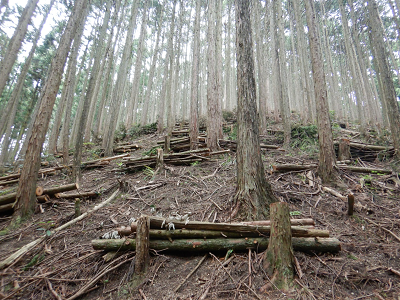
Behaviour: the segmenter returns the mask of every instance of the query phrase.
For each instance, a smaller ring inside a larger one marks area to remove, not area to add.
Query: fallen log
[[[273,168],[273,172],[285,172],[296,171],[300,171],[304,170],[313,169],[317,167],[318,166],[314,164],[306,165],[302,165],[288,164],[285,164],[281,165],[273,165],[272,168]]]
[[[47,188],[38,187],[36,190],[36,195],[39,196],[45,194],[51,196],[52,196],[57,193],[73,190],[79,188],[79,185],[75,183],[72,184],[69,184],[62,186],[50,188],[45,189]],[[0,205],[9,204],[9,203],[13,203],[16,199],[17,192],[16,192],[1,196],[0,197]],[[38,188],[42,188],[40,189],[38,191]]]
[[[57,187],[47,188],[46,187],[43,191],[43,194],[48,194],[46,195],[52,196],[58,193],[79,189],[79,185],[76,183],[71,183],[73,184],[69,184]]]
[[[46,203],[50,201],[50,197],[49,196],[45,194],[46,195],[43,195],[37,196],[37,202],[40,203]]]
[[[180,221],[172,219],[166,219],[158,217],[150,216],[150,229],[160,229],[164,227],[168,226],[168,224],[173,223],[175,229],[185,229],[206,230],[210,230],[226,232],[239,232],[244,233],[251,232],[260,233],[264,235],[269,235],[270,231],[270,226],[264,226],[250,225],[234,223],[216,223],[193,221]],[[329,237],[329,230],[324,230],[303,228],[299,226],[292,226],[292,232],[293,236],[310,237],[310,236]]]
[[[237,147],[237,142],[235,141],[225,140],[219,139],[221,140],[218,140],[219,145],[223,148],[228,148],[232,150],[232,151],[236,151]],[[275,150],[281,148],[278,146],[274,145],[270,145],[260,144],[260,148],[263,149],[268,149]]]
[[[392,171],[387,169],[371,168],[360,167],[348,166],[340,166],[339,168],[343,170],[346,170],[359,173],[363,173],[382,174],[390,174],[394,173]]]
[[[65,229],[83,219],[106,205],[115,199],[119,195],[120,191],[116,190],[110,197],[92,208],[80,216],[58,227],[51,231],[51,235]],[[10,265],[16,260],[23,255],[45,240],[48,236],[44,234],[43,236],[27,244],[15,252],[5,259],[0,262],[0,270],[1,270]]]
[[[188,252],[192,253],[213,252],[225,252],[229,250],[233,250],[237,252],[241,252],[248,251],[248,249],[254,249],[258,251],[263,251],[267,248],[269,240],[268,238],[238,238],[234,239],[218,238],[216,239],[179,239],[172,242],[165,240],[154,240],[150,239],[149,244],[149,248],[156,250],[164,250],[170,252]],[[341,251],[341,246],[339,240],[335,238],[292,238],[292,243],[294,251],[310,252],[312,251],[322,253],[330,252],[331,253],[335,253]],[[91,241],[94,250],[116,251],[135,250],[136,248],[136,239],[100,239]]]
[[[315,225],[315,221],[313,219],[309,218],[305,219],[291,219],[290,221],[292,226],[300,226],[311,225]],[[239,224],[253,225],[257,225],[268,226],[272,223],[271,222],[270,220],[266,220],[262,221],[256,221],[242,222]]]
[[[13,203],[8,203],[10,204],[0,205],[0,213],[12,211],[13,209]]]
[[[54,194],[55,198],[62,198],[67,199],[74,198],[83,198],[96,197],[100,194],[98,192],[92,191],[90,192],[81,192],[68,194],[64,193],[58,193]]]
[[[286,164],[282,164],[284,165],[274,165],[272,166],[273,170],[273,172],[281,172],[300,171],[317,168],[317,164],[304,165]],[[338,168],[342,170],[346,170],[354,172],[364,173],[383,174],[392,174],[392,171],[387,169],[372,168],[358,167],[343,165],[338,165]]]

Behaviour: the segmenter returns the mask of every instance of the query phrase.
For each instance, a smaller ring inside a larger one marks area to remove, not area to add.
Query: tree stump
[[[265,270],[270,277],[270,282],[260,289],[264,291],[270,288],[275,287],[281,290],[287,291],[291,287],[294,276],[294,258],[292,244],[291,228],[290,219],[289,208],[287,203],[278,202],[270,204],[271,231],[269,244],[264,256],[263,266]]]
[[[350,151],[350,140],[346,139],[341,139],[339,143],[338,158],[339,161],[350,160],[351,156]]]
[[[149,252],[149,235],[150,221],[148,216],[144,216],[139,218],[137,223],[136,246],[135,271],[135,275],[142,275],[146,273],[148,269],[150,257]]]
[[[157,151],[156,165],[156,169],[157,171],[161,171],[164,167],[164,153],[162,148],[158,148]]]

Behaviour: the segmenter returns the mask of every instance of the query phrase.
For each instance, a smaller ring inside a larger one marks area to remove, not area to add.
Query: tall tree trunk
[[[32,47],[27,58],[25,60],[24,64],[20,73],[19,74],[17,82],[11,94],[9,101],[9,103],[12,103],[12,107],[11,111],[8,111],[7,114],[2,116],[0,123],[4,121],[6,132],[3,138],[3,142],[1,150],[0,159],[0,170],[2,166],[3,166],[7,159],[7,155],[9,146],[11,141],[11,133],[15,118],[19,102],[23,88],[25,80],[27,75],[34,55],[41,32],[46,21],[50,11],[53,5],[55,0],[52,0],[47,9],[44,16],[42,21],[35,35]],[[3,135],[0,129],[0,136]],[[7,123],[5,123],[7,119]],[[2,127],[0,124],[0,128]]]
[[[87,91],[84,102],[88,102],[88,111],[83,110],[82,116],[84,119],[84,124],[82,128],[85,142],[89,142],[91,137],[91,131],[93,119],[94,111],[97,102],[97,98],[99,89],[99,85],[101,81],[101,70],[104,66],[105,62],[101,63],[101,59],[103,56],[103,50],[105,42],[106,35],[111,12],[111,0],[106,0],[106,10],[102,25],[100,29],[98,38],[97,42],[93,51],[95,51],[93,67],[92,68]]]
[[[153,86],[154,78],[159,51],[159,45],[160,37],[162,30],[162,22],[163,14],[164,10],[161,8],[158,13],[157,24],[157,29],[156,27],[157,35],[153,53],[152,62],[150,68],[147,88],[146,89],[145,96],[143,102],[142,114],[141,119],[141,124],[142,126],[146,125],[149,119],[148,112],[149,105],[151,93],[153,92]],[[163,38],[161,43],[162,44],[163,42]]]
[[[327,90],[324,70],[321,49],[317,32],[317,28],[316,17],[313,5],[313,0],[305,0],[307,22],[309,38],[312,66],[316,104],[319,142],[319,160],[318,173],[324,183],[332,183],[339,178],[337,178],[337,173],[335,168],[336,160],[333,144],[333,140],[327,98]]]
[[[174,47],[173,43],[174,39],[173,39],[175,32],[174,33],[175,27],[175,22],[176,0],[174,0],[173,3],[172,14],[171,19],[172,17],[170,28],[170,33],[168,43],[167,55],[166,60],[166,64],[169,66],[166,81],[166,95],[165,99],[166,103],[167,128],[167,132],[166,134],[167,138],[165,148],[168,152],[170,149],[170,141],[174,124],[173,120],[172,109],[172,101],[173,103],[172,96],[173,69],[174,55]]]
[[[219,150],[218,139],[222,137],[222,115],[219,94],[219,77],[217,73],[217,55],[216,50],[217,46],[216,31],[217,33],[216,22],[216,0],[208,0],[208,27],[207,38],[208,42],[207,61],[207,147],[212,151]]]
[[[389,65],[387,58],[383,34],[383,30],[380,24],[380,20],[377,5],[375,0],[370,0],[368,3],[368,8],[369,16],[368,21],[371,47],[374,59],[374,67],[378,78],[380,91],[381,101],[386,105],[390,129],[394,147],[396,152],[396,156],[400,159],[400,111]]]
[[[68,82],[63,88],[67,89],[66,96],[66,103],[64,119],[61,132],[62,142],[63,164],[68,166],[69,162],[69,137],[70,131],[71,115],[76,86],[76,78],[75,76],[76,72],[77,58],[79,53],[79,49],[81,45],[81,41],[87,16],[87,12],[84,12],[84,17],[75,35],[73,45],[70,56],[67,69],[69,73],[67,74]]]
[[[254,64],[251,31],[249,0],[235,0],[236,14],[236,38],[237,60],[238,102],[238,127],[237,150],[237,185],[235,199],[235,208],[232,214],[238,214],[248,220],[260,220],[267,217],[269,213],[269,204],[277,201],[272,192],[271,185],[266,181],[261,154],[259,135],[259,123],[257,111],[256,96],[256,88],[254,76]]]
[[[128,103],[126,119],[125,125],[128,130],[132,127],[132,124],[135,118],[137,103],[139,99],[139,84],[141,76],[141,72],[143,53],[144,40],[146,33],[147,22],[148,10],[148,5],[149,1],[146,2],[143,12],[141,24],[141,28],[139,38],[134,71],[131,93],[130,101]]]
[[[290,116],[291,114],[289,105],[289,101],[287,83],[287,77],[286,56],[285,52],[286,52],[284,40],[284,29],[282,7],[282,3],[279,1],[274,1],[274,16],[277,26],[279,33],[275,30],[277,44],[279,51],[277,55],[278,58],[279,78],[280,91],[279,104],[283,123],[284,135],[284,147],[288,148],[290,144],[291,134]]]
[[[28,0],[27,4],[22,13],[15,31],[9,43],[4,57],[0,63],[0,97],[1,97],[13,66],[17,58],[18,53],[21,47],[27,31],[28,26],[31,20],[31,18],[36,8],[37,4],[39,0]]]
[[[117,126],[118,116],[119,111],[118,109],[123,97],[128,74],[128,63],[130,60],[132,53],[133,34],[136,22],[137,13],[138,9],[138,1],[135,1],[132,5],[130,21],[128,30],[124,46],[123,54],[120,65],[118,71],[117,79],[116,84],[113,91],[111,100],[109,120],[110,120],[109,124],[106,128],[103,140],[103,148],[105,148],[105,156],[111,156],[113,152],[113,146],[114,142],[115,130]]]
[[[46,132],[50,121],[50,117],[59,88],[64,67],[66,61],[73,37],[80,23],[83,19],[83,12],[86,11],[87,0],[76,0],[74,8],[64,32],[62,36],[54,58],[50,67],[50,72],[43,91],[41,104],[33,126],[32,134],[30,138],[23,167],[21,171],[20,179],[17,194],[15,208],[16,221],[18,222],[18,218],[27,218],[33,212],[36,202],[36,197],[35,193],[38,171],[40,167],[40,155]]]
[[[191,149],[197,149],[197,141],[199,126],[198,122],[199,114],[198,110],[199,100],[199,71],[200,41],[200,23],[201,5],[201,1],[196,1],[196,12],[193,29],[193,39],[194,39],[192,48],[193,54],[192,64],[191,85],[190,108],[190,124],[189,128],[190,144]]]

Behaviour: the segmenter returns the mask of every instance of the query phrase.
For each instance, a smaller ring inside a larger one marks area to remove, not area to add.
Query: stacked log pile
[[[170,150],[174,152],[189,151],[190,149],[190,141],[189,137],[183,137],[179,138],[171,139],[170,145],[171,149]],[[198,148],[206,148],[207,146],[205,140],[206,140],[205,136],[199,136],[198,139]],[[164,139],[163,141],[159,141],[156,143],[160,146],[164,148],[165,143]]]
[[[61,198],[68,199],[73,198],[71,199],[80,198],[89,198],[97,197],[98,193],[93,191],[89,192],[82,192],[72,193],[68,194],[63,192],[65,192],[79,189],[79,185],[75,183],[69,184],[55,187],[45,188],[38,186],[36,190],[37,203],[45,203],[49,202],[51,198],[56,198],[60,199]],[[11,193],[1,196],[0,197],[0,213],[3,212],[13,211],[13,209],[16,199],[17,193]]]
[[[225,149],[229,149],[234,152],[236,152],[237,146],[237,141],[225,140],[220,139],[219,141],[218,141],[221,148]],[[270,145],[260,144],[261,149],[268,150],[283,150],[278,146],[274,145]]]
[[[119,145],[115,148],[112,150],[116,153],[121,153],[132,152],[132,151],[140,149],[140,146],[136,144],[132,144],[126,143],[128,144]]]
[[[388,147],[375,145],[365,144],[354,142],[349,141],[348,144],[350,148],[350,154],[352,158],[358,157],[366,161],[372,162],[379,158],[379,155],[383,153],[389,157],[393,156],[394,152],[394,147]],[[335,149],[339,149],[340,142],[335,142],[334,145],[335,145]]]
[[[93,160],[84,162],[82,162],[81,167],[84,168],[90,169],[91,168],[97,168],[107,166],[111,160],[113,160],[125,157],[130,155],[128,153],[120,155],[111,157],[110,157]],[[20,173],[14,173],[16,174],[11,174],[6,176],[0,177],[0,186],[17,183],[19,182]],[[38,172],[39,177],[40,176],[47,175],[55,173],[55,172],[63,169],[72,168],[72,164],[68,164],[70,165],[65,165],[47,168],[40,169]]]
[[[148,216],[149,222],[149,244],[151,249],[158,250],[193,252],[195,253],[212,251],[221,252],[230,250],[239,251],[247,251],[247,249],[256,249],[261,252],[266,249],[268,245],[268,238],[271,230],[269,221],[261,221],[254,223],[250,222],[244,223],[215,223],[170,219]],[[292,219],[291,222],[292,241],[294,250],[306,252],[314,251],[317,252],[329,252],[333,253],[341,250],[340,242],[335,238],[330,238],[328,230],[315,229],[313,219],[304,219],[296,220]],[[106,239],[92,240],[93,249],[100,250],[112,251],[123,250],[136,250],[136,243],[135,239],[125,238],[120,239]],[[135,234],[137,226],[134,222],[130,227],[117,229],[121,236]]]
[[[169,154],[164,154],[162,157],[163,163],[167,164],[178,165],[187,165],[195,162],[199,162],[209,160],[208,156],[218,154],[226,153],[228,151],[220,151],[211,153],[207,147],[202,149],[189,151],[177,153]],[[123,159],[124,164],[127,171],[136,171],[142,169],[146,167],[155,167],[157,164],[157,156],[147,156],[140,158],[136,158],[128,157]]]

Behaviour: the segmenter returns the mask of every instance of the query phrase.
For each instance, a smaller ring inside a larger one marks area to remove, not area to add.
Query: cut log
[[[46,203],[50,201],[50,197],[49,196],[45,194],[46,195],[43,195],[37,196],[37,202],[40,203]]]
[[[350,149],[350,141],[347,139],[341,139],[339,143],[338,158],[339,161],[348,160],[351,158]]]
[[[350,166],[340,166],[339,168],[343,170],[346,170],[354,172],[363,173],[382,174],[390,174],[394,173],[392,171],[387,169],[371,168],[358,167]]]
[[[165,240],[150,240],[149,245],[150,249],[159,250],[165,250],[171,252],[190,252],[194,253],[205,252],[225,252],[229,250],[233,250],[237,252],[241,252],[248,251],[248,249],[255,249],[258,251],[263,251],[267,248],[269,240],[268,238],[247,238],[231,239],[222,238],[218,239],[179,239],[172,242]],[[341,250],[341,246],[339,240],[335,238],[292,238],[293,249],[296,251],[327,253],[325,252],[336,253]],[[117,251],[132,250],[136,249],[136,239],[100,239],[98,240],[92,240],[92,245],[95,250]]]
[[[48,195],[51,196],[55,195],[55,194],[67,191],[74,190],[79,188],[79,185],[76,183],[71,183],[73,184],[69,184],[57,187],[47,188],[44,189],[43,193]]]
[[[348,197],[348,214],[349,216],[353,215],[354,207],[354,196],[353,194],[349,194]]]
[[[13,206],[14,204],[12,203],[8,203],[10,204],[0,205],[0,213],[9,212],[13,211]]]
[[[261,233],[263,235],[269,235],[270,231],[270,226],[262,226],[241,224],[227,223],[216,223],[193,221],[185,222],[187,221],[179,221],[171,219],[167,219],[156,217],[150,216],[150,229],[160,229],[168,225],[171,221],[174,225],[175,229],[188,229],[203,230],[207,230],[234,232],[244,233],[249,232]],[[309,237],[313,236],[320,237],[329,237],[329,230],[309,229],[298,226],[292,226],[292,232],[293,236],[302,237]]]
[[[65,229],[83,219],[106,205],[115,199],[121,191],[117,190],[107,199],[93,207],[83,214],[77,218],[73,219],[70,221],[58,227],[51,231],[51,235]],[[1,270],[10,265],[23,255],[45,240],[47,238],[47,234],[37,239],[24,246],[14,253],[5,259],[0,262],[0,270]]]
[[[0,197],[0,205],[4,205],[6,204],[13,203],[16,199],[16,192],[8,194],[1,196]]]
[[[315,221],[313,219],[309,218],[307,219],[291,219],[290,222],[292,226],[300,226],[311,225],[315,225]],[[252,225],[270,226],[271,222],[270,220],[266,220],[262,221],[257,221],[241,222],[241,224]]]
[[[150,239],[149,234],[149,230],[150,224],[148,216],[144,216],[139,218],[137,224],[136,247],[135,270],[135,274],[138,275],[145,274],[148,270],[150,258],[149,249],[149,243]]]
[[[63,193],[57,193],[53,195],[57,198],[71,199],[69,198],[89,198],[96,197],[100,194],[98,192],[92,191],[90,192],[81,192],[69,194]]]
[[[37,186],[36,191],[36,195],[39,196],[43,195],[43,192],[44,190],[42,186]]]
[[[318,166],[314,164],[306,165],[301,165],[289,164],[286,164],[282,165],[273,165],[272,167],[274,172],[284,172],[299,171],[311,169],[313,169],[317,167]]]

